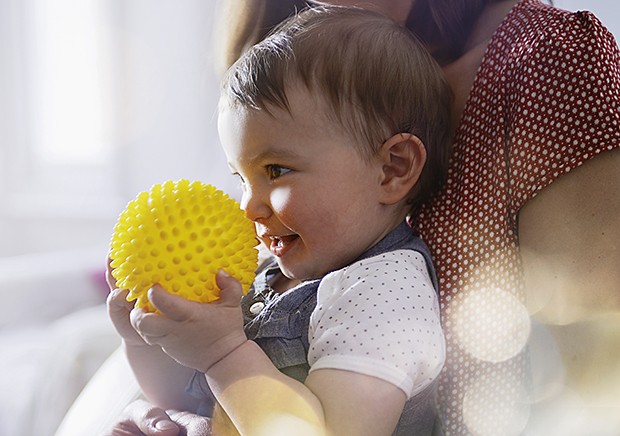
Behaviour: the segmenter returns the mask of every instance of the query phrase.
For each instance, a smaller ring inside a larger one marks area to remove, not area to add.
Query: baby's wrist
[[[141,339],[127,338],[122,338],[122,344],[125,349],[150,349],[154,346],[148,344]]]
[[[209,363],[207,367],[202,372],[206,375],[208,372],[221,364],[223,364],[227,361],[234,356],[234,354],[242,348],[247,344],[252,342],[245,337],[242,341],[230,349],[225,353],[224,353],[213,361]]]

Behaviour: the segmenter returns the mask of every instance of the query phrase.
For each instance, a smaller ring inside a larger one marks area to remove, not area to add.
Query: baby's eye
[[[277,179],[282,176],[291,171],[291,170],[282,166],[274,164],[270,164],[266,166],[267,173],[270,179],[273,180]]]

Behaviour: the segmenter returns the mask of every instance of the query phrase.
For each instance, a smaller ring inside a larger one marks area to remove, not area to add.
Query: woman
[[[528,338],[533,337],[528,312],[550,332],[563,363],[546,371],[577,394],[586,407],[579,409],[589,430],[596,417],[589,415],[602,397],[619,398],[620,382],[612,378],[616,363],[601,350],[617,349],[620,344],[620,250],[616,247],[620,236],[620,150],[620,84],[618,48],[610,35],[590,13],[565,13],[534,0],[444,0],[324,1],[373,8],[404,24],[419,36],[442,66],[455,95],[455,143],[447,185],[440,195],[424,207],[419,222],[413,223],[431,248],[439,270],[444,320],[448,338],[448,359],[440,390],[441,431],[447,434],[518,434],[537,425],[536,414],[543,406],[553,408],[553,402],[544,403],[536,392],[549,394],[548,385],[537,383],[537,353],[528,354]],[[232,62],[244,48],[262,38],[273,25],[300,5],[278,0],[234,2],[234,15],[239,21],[228,42],[226,64]],[[139,418],[149,407],[134,405],[128,409],[126,422],[146,424]],[[554,376],[565,370],[565,381]]]

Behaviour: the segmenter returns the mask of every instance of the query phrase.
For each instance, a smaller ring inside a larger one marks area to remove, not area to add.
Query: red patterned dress
[[[519,253],[518,216],[521,207],[554,180],[604,151],[616,148],[620,145],[620,55],[612,35],[588,12],[565,12],[534,0],[523,0],[511,10],[493,36],[478,71],[458,128],[447,183],[440,196],[425,208],[419,219],[419,231],[431,248],[439,273],[448,358],[442,377],[439,395],[440,414],[446,434],[482,434],[497,435],[518,433],[526,426],[528,411],[528,363],[526,347],[530,324],[527,312],[523,305],[523,284]]]

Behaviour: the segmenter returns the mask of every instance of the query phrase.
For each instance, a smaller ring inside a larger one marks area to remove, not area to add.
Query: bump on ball
[[[142,192],[128,204],[118,218],[111,241],[110,257],[113,277],[117,280],[117,288],[130,290],[127,301],[137,300],[135,306],[150,311],[155,311],[147,297],[148,290],[157,283],[168,291],[193,301],[210,302],[219,299],[219,291],[215,282],[215,274],[221,268],[240,281],[245,295],[255,277],[258,253],[256,248],[257,242],[253,224],[248,220],[236,201],[213,186],[197,181],[192,182],[183,179],[153,185],[149,191]]]

